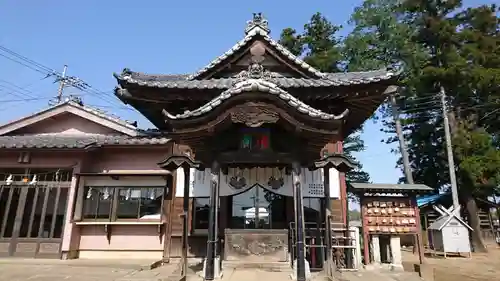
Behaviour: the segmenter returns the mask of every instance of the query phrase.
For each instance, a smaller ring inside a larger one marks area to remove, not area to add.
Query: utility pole
[[[402,158],[404,170],[405,175],[407,184],[414,184],[412,172],[410,165],[409,157],[403,133],[398,107],[395,96],[393,93],[390,98],[391,99],[392,109],[393,118],[395,123],[396,133],[399,141],[400,151]],[[414,244],[413,253],[415,253],[415,250],[418,250],[419,259],[419,263],[423,265],[423,256],[424,250],[420,234],[416,234],[414,238]],[[421,234],[422,232],[422,228],[420,224],[418,229]]]
[[[56,99],[58,104],[61,103],[64,89],[65,83],[66,73],[67,69],[67,65],[64,65],[64,69],[63,70],[62,75],[59,80],[59,85],[58,94]]]
[[[452,198],[453,202],[454,212],[456,212],[456,215],[460,217],[460,212],[458,212],[460,206],[459,204],[457,183],[455,171],[455,167],[451,139],[450,126],[449,122],[448,113],[446,102],[446,93],[444,87],[440,85],[440,92],[442,107],[443,114],[445,135],[447,152],[450,179]]]
[[[399,142],[400,150],[402,157],[403,164],[405,176],[408,184],[414,184],[412,173],[410,166],[409,157],[406,146],[402,129],[401,121],[400,120],[398,107],[396,101],[394,93],[391,97],[392,111],[393,117],[395,124],[396,132]]]

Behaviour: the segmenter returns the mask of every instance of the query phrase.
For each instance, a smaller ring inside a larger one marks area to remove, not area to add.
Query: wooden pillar
[[[345,235],[346,239],[344,240],[345,242],[345,246],[352,246],[352,240],[349,221],[349,199],[347,195],[347,191],[346,189],[345,206],[345,210],[347,210],[344,216],[345,218],[345,226],[346,230]],[[349,247],[346,247],[344,252],[345,254],[345,260],[346,268],[351,269],[353,268],[353,253],[354,249]]]
[[[413,195],[411,199],[411,205],[413,208],[415,212],[415,217],[417,226],[415,238],[416,245],[418,252],[419,260],[419,264],[423,264],[424,262],[424,255],[425,255],[422,238],[422,227],[420,217],[420,211],[417,203],[416,196]]]
[[[187,260],[188,254],[188,243],[189,211],[189,202],[190,196],[189,192],[190,174],[190,166],[183,166],[184,176],[184,182],[183,205],[183,221],[182,244],[182,257],[183,261],[182,268],[182,274],[185,276],[187,273],[187,268],[188,264]]]
[[[325,248],[326,246],[325,253],[325,261],[323,266],[326,272],[327,276],[331,276],[333,270],[332,249],[332,241],[331,218],[332,213],[331,208],[330,188],[329,168],[324,166],[323,171],[324,200],[325,202]]]
[[[348,211],[347,202],[348,198],[347,191],[346,179],[346,175],[344,172],[340,172],[339,175],[340,185],[339,183],[340,189],[340,195],[342,215],[342,222],[347,225],[347,215]],[[341,141],[337,141],[335,147],[335,153],[339,154],[343,154],[343,142]]]
[[[364,202],[364,198],[360,195],[360,204],[361,214],[363,242],[364,258],[364,264],[367,265],[370,263],[370,255],[369,248],[370,238],[368,230],[368,223],[366,218],[365,215],[367,212],[366,206]]]
[[[216,229],[217,225],[216,221],[217,217],[218,194],[219,182],[219,165],[215,160],[212,164],[211,171],[212,176],[211,181],[210,205],[209,218],[209,226],[207,246],[207,252],[205,268],[205,280],[215,280],[215,261],[217,237],[217,233]]]
[[[178,187],[173,185],[175,181],[174,177],[171,173],[170,175],[166,176],[166,187],[164,197],[163,213],[162,217],[165,216],[165,225],[163,226],[165,230],[163,241],[164,246],[163,251],[163,263],[170,263],[170,255],[172,244],[172,217],[174,213],[174,209],[175,189]]]
[[[64,221],[63,239],[61,248],[62,254],[62,259],[72,259],[77,257],[77,253],[79,241],[80,234],[78,229],[73,222],[75,219],[75,211],[76,209],[80,210],[77,214],[81,213],[81,204],[78,204],[78,191],[80,184],[80,176],[76,174],[81,173],[82,164],[82,160],[80,160],[77,165],[73,168],[73,172],[72,176],[71,185],[68,193],[68,197],[65,214]],[[79,189],[83,190],[83,186]],[[77,217],[80,218],[80,215]]]
[[[301,174],[301,168],[299,162],[293,162],[292,173],[294,189],[295,212],[296,238],[296,250],[297,254],[296,271],[297,281],[305,281],[306,279],[305,242],[304,217],[303,199],[302,195]]]

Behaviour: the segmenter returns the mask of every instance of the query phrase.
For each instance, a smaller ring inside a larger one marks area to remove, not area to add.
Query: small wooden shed
[[[443,214],[429,226],[428,231],[430,232],[432,244],[432,249],[436,252],[444,254],[444,256],[451,253],[456,254],[463,254],[467,253],[470,258],[471,254],[471,247],[469,237],[469,231],[473,230],[466,222],[456,215],[459,211],[455,212],[449,211],[441,207],[436,206],[436,210]]]

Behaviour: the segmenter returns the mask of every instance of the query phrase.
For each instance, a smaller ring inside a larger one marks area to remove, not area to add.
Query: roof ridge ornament
[[[253,63],[249,65],[247,70],[244,70],[235,75],[236,81],[234,82],[238,83],[248,79],[260,79],[267,80],[273,78],[273,73],[266,69],[265,69],[263,65],[259,63]]]
[[[266,35],[270,34],[270,30],[268,24],[268,20],[263,16],[261,12],[257,13],[253,13],[253,16],[252,20],[247,21],[247,25],[245,29],[245,35],[249,35],[250,32],[256,28],[259,28],[264,34],[262,35]]]

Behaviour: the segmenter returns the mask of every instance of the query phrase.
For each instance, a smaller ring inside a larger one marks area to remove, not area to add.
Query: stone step
[[[223,270],[226,269],[259,269],[264,271],[287,272],[291,272],[292,270],[291,266],[289,262],[258,262],[238,261],[223,261],[222,266]]]

